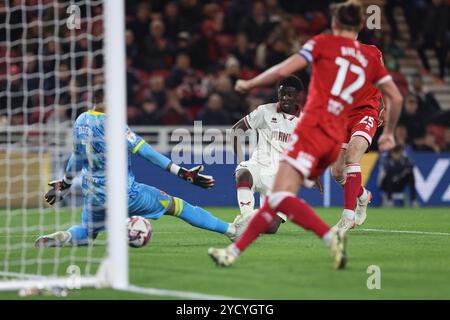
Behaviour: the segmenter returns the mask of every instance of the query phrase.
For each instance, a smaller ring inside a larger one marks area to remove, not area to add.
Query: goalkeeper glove
[[[215,182],[212,176],[200,174],[199,172],[204,171],[204,166],[200,165],[190,169],[189,170],[182,167],[181,166],[177,174],[177,175],[184,180],[192,184],[199,186],[203,188],[208,189],[213,187]]]
[[[62,179],[63,180],[55,180],[48,183],[48,185],[52,187],[45,195],[44,197],[47,202],[51,205],[62,200],[69,191],[71,184],[69,184]]]

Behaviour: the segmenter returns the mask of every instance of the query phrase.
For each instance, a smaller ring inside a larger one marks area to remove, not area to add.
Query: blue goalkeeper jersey
[[[106,156],[105,125],[106,115],[101,112],[91,110],[80,115],[75,122],[73,134],[74,139],[73,146],[73,152],[66,169],[67,173],[72,171],[75,175],[81,169],[83,174],[82,181],[82,187],[83,195],[89,198],[92,202],[101,204],[105,202],[106,198]],[[131,159],[130,155],[135,153],[146,143],[141,137],[126,127],[126,132],[124,136],[127,140],[128,150],[128,192],[129,198],[133,198],[138,191],[135,185],[135,177],[131,169]]]

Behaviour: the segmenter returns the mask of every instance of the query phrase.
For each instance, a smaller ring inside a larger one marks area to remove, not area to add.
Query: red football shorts
[[[346,149],[348,143],[352,137],[356,136],[360,136],[367,140],[370,147],[373,137],[376,133],[379,121],[379,112],[376,108],[369,107],[354,109],[349,115],[347,122],[347,137],[346,139],[347,143],[342,144],[342,148]]]
[[[303,122],[300,122],[296,127],[285,150],[282,160],[286,161],[300,172],[303,176],[305,180],[305,186],[309,187],[312,186],[311,182],[321,175],[337,158],[341,150],[341,143],[338,142],[325,133],[319,126],[309,126]]]

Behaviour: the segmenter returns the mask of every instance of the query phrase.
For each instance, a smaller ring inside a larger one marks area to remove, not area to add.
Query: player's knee
[[[353,149],[348,149],[344,157],[345,159],[345,163],[348,164],[355,163],[359,163],[359,162],[361,158],[361,152],[357,150]]]
[[[348,147],[344,155],[345,162],[346,164],[355,163],[359,163],[362,157],[366,151],[369,146],[368,142],[365,138],[358,136],[356,136],[352,138],[352,140],[348,145]]]
[[[245,183],[250,185],[251,186],[253,185],[253,181],[252,176],[249,170],[245,169],[241,169],[237,171],[235,175],[235,179],[237,184],[241,183]]]
[[[278,230],[281,224],[282,220],[278,217],[276,217],[269,227],[269,228],[266,232],[266,234],[273,234],[277,233]]]
[[[279,192],[274,192],[269,195],[268,198],[268,202],[270,207],[275,210],[280,204],[285,199],[289,197],[297,197],[293,193],[285,191],[277,191]]]

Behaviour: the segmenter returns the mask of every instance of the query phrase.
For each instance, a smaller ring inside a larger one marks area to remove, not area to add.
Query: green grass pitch
[[[351,231],[348,240],[348,264],[346,270],[338,271],[333,269],[332,261],[323,243],[312,234],[289,222],[281,226],[278,234],[260,237],[241,257],[233,267],[227,269],[216,267],[207,255],[207,249],[212,246],[223,247],[230,243],[224,236],[194,228],[182,221],[172,217],[164,217],[157,221],[151,221],[154,231],[151,243],[144,248],[136,249],[130,248],[130,279],[132,284],[144,287],[186,291],[242,298],[267,299],[450,299],[450,213],[448,208],[404,208],[382,209],[372,208],[366,223],[357,230]],[[115,291],[110,289],[83,289],[70,291],[69,299],[163,299],[168,298]],[[41,258],[53,259],[57,253],[61,257],[75,256],[75,260],[63,262],[57,272],[64,274],[65,267],[74,261],[84,267],[84,258],[89,255],[88,248],[64,248],[60,249],[45,249],[41,254]],[[23,224],[31,225],[44,218],[36,212],[28,215],[16,214],[8,221],[9,225],[18,229]],[[372,265],[380,266],[381,275],[381,289],[367,289],[368,276],[367,269]],[[25,250],[14,249],[7,258],[11,260],[24,258],[30,260],[36,258],[38,250],[29,245]],[[39,232],[35,231],[25,235],[14,231],[10,245],[14,246],[23,241],[32,243]],[[334,223],[340,215],[340,208],[319,209],[318,213],[329,223]],[[213,213],[227,221],[231,221],[238,209],[222,208],[209,208]],[[92,256],[99,258],[105,253],[105,245],[99,244],[90,249]],[[12,271],[33,273],[34,265],[19,266],[9,267]],[[52,213],[46,213],[44,219],[45,231],[49,231],[52,223]],[[19,299],[16,292],[1,292],[0,299]],[[63,212],[59,218],[59,224],[68,222],[69,212]],[[5,252],[0,250],[0,270],[4,270]],[[0,211],[0,229],[5,227],[5,211]],[[381,230],[418,231],[425,233],[408,233],[386,232]],[[45,264],[43,272],[53,270],[53,263]],[[0,233],[0,245],[5,246],[5,235]],[[39,299],[52,297],[38,296],[30,298]]]

